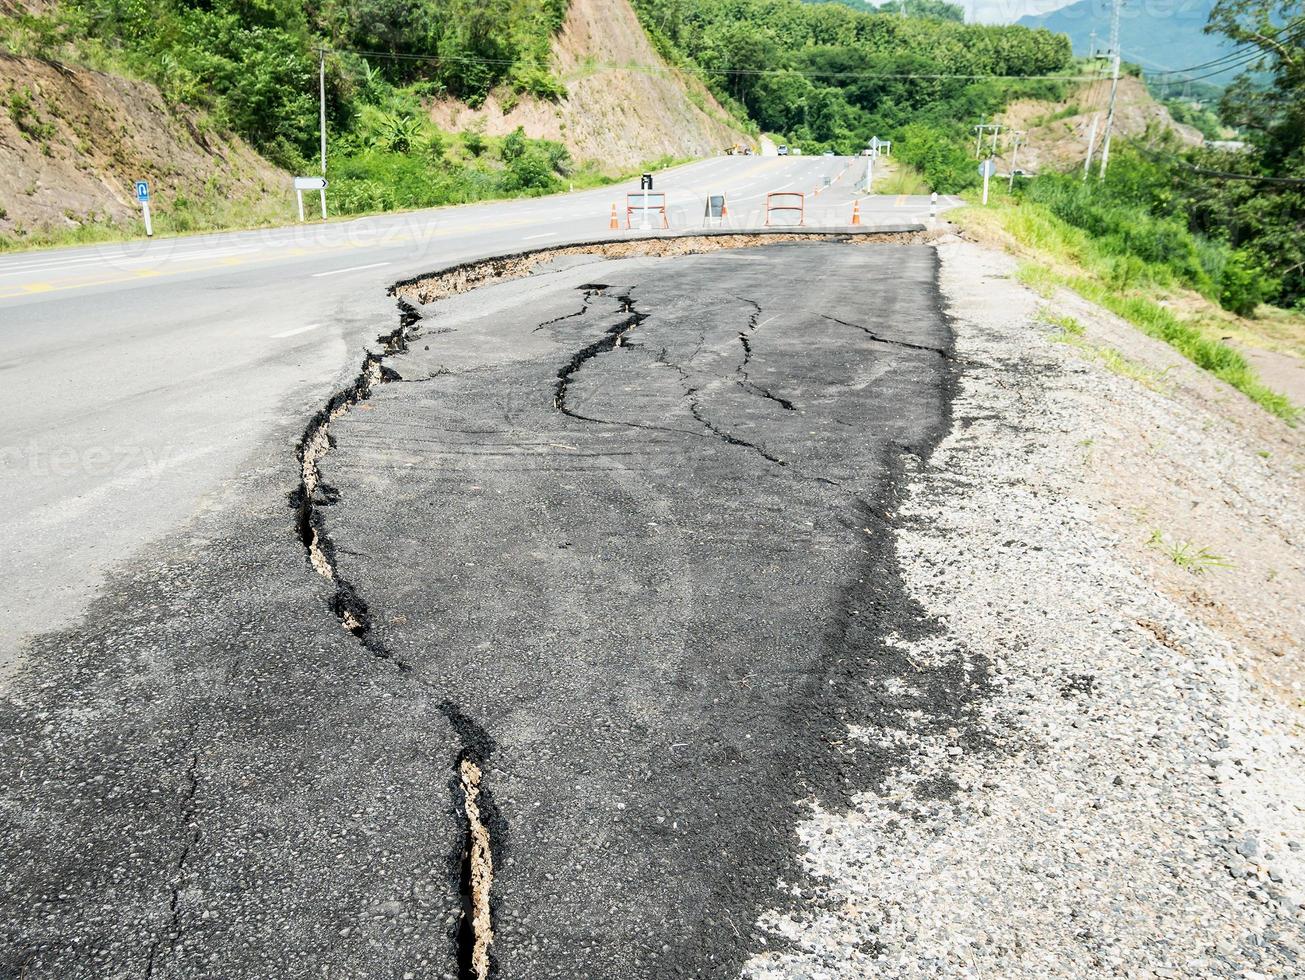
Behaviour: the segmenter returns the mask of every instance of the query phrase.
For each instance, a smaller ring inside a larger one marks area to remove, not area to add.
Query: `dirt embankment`
[[[562,141],[576,159],[597,161],[614,169],[624,169],[661,156],[700,156],[717,154],[734,143],[756,146],[755,141],[736,128],[726,112],[699,81],[667,66],[651,45],[628,0],[571,0],[564,26],[553,42],[553,69],[566,84],[567,96],[558,104],[527,97],[505,109],[505,94],[494,94],[476,111],[459,102],[445,101],[432,107],[432,117],[441,128],[459,130],[481,121],[490,135],[502,135],[522,125],[529,136]]]
[[[1104,134],[1111,81],[1104,79],[1083,84],[1064,101],[1019,100],[1010,104],[997,121],[1010,130],[1023,130],[1025,134],[1014,165],[1029,173],[1072,167],[1085,159],[1094,118],[1098,118],[1094,158],[1098,155]],[[1152,98],[1142,83],[1137,78],[1125,77],[1119,81],[1113,132],[1115,137],[1139,137],[1149,130],[1170,130],[1185,145],[1198,145],[1204,140],[1198,129],[1175,122],[1167,109]],[[998,163],[1000,170],[1010,166],[1012,141],[1003,138]]]
[[[100,220],[132,218],[138,211],[133,196],[133,181],[146,178],[162,201],[174,202],[179,198],[237,201],[285,191],[290,178],[240,140],[205,130],[197,117],[183,109],[169,109],[156,86],[94,71],[35,59],[0,55],[0,234]]]

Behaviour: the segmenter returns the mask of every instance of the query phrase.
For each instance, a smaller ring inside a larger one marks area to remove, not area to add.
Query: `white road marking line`
[[[378,262],[364,265],[333,270],[312,274],[311,277],[316,278],[375,268],[392,264],[388,262]]]
[[[87,265],[110,265],[119,267],[151,263],[161,264],[171,261],[181,262],[225,256],[250,255],[255,253],[246,248],[225,248],[208,251],[197,251],[175,252],[168,250],[135,255],[117,254],[68,258],[52,261],[0,265],[0,276],[6,277],[38,272],[80,271],[79,267]]]
[[[557,232],[551,232],[542,234],[530,236],[526,236],[522,239],[526,241],[553,237],[557,237]]]
[[[271,339],[282,339],[311,331],[321,327],[322,323],[315,323],[277,333],[271,335]]]

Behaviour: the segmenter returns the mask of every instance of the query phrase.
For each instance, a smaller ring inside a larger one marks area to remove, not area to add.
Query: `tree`
[[[1260,55],[1224,94],[1220,107],[1225,121],[1242,129],[1256,150],[1252,155],[1205,159],[1206,169],[1234,171],[1275,178],[1305,179],[1305,29],[1305,1],[1295,0],[1217,0],[1206,31],[1222,33]],[[1182,173],[1190,192],[1193,221],[1211,230],[1222,230],[1233,244],[1246,251],[1249,265],[1263,270],[1272,285],[1271,299],[1284,304],[1305,304],[1305,185],[1233,180]]]

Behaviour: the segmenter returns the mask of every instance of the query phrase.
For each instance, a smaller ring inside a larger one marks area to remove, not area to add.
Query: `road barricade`
[[[632,218],[636,211],[640,213],[640,226],[646,226],[648,216],[650,212],[660,217],[660,227],[669,228],[666,207],[666,195],[662,192],[656,192],[644,191],[627,193],[626,208],[626,229],[633,228]]]
[[[704,209],[704,225],[709,225],[714,222],[718,225],[723,225],[728,216],[728,211],[725,193],[712,194],[707,197]]]
[[[796,212],[797,216],[796,222],[791,221],[786,223],[801,226],[805,224],[805,194],[801,192],[768,192],[766,198],[766,211],[765,226],[772,226],[772,212],[791,213]]]

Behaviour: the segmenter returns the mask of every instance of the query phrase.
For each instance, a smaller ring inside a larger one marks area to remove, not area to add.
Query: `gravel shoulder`
[[[787,947],[753,957],[747,978],[1001,976],[1293,977],[1302,975],[1305,823],[1300,690],[1301,538],[1301,438],[1174,354],[1072,296],[1041,298],[1016,284],[1008,256],[951,238],[938,244],[961,372],[951,433],[911,480],[897,544],[907,593],[946,630],[924,642],[901,642],[921,679],[966,657],[988,661],[992,692],[981,708],[984,737],[965,744],[947,734],[854,727],[851,735],[869,747],[894,742],[914,760],[839,813],[812,799],[800,832],[806,881],[780,886],[790,910],[797,894],[802,911],[775,912],[762,921]],[[1164,542],[1205,541],[1232,563],[1197,571],[1175,564]],[[1057,343],[1047,309],[1081,322],[1085,344]],[[1103,349],[1118,351],[1131,367],[1107,369]]]

